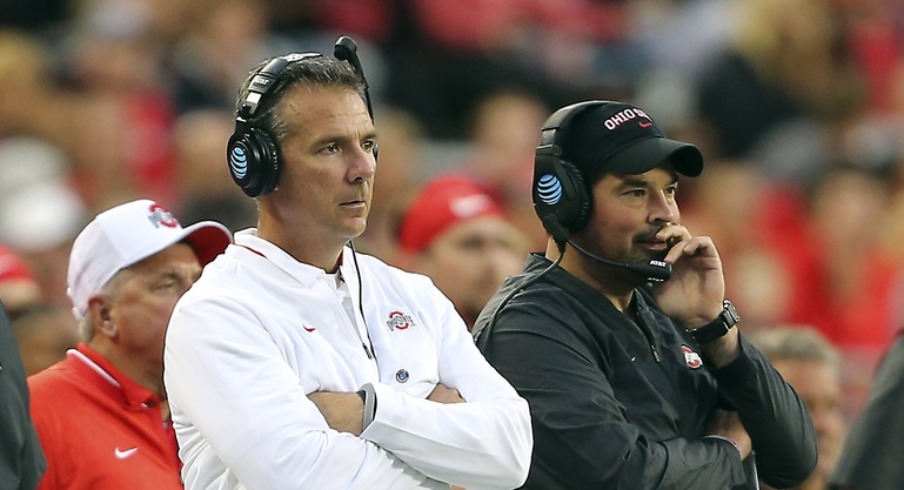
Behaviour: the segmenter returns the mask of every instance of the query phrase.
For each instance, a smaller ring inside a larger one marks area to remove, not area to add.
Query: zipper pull
[[[374,355],[366,343],[362,342],[362,346],[368,358],[372,360],[374,359]]]
[[[657,349],[655,345],[651,343],[650,346],[651,352],[655,361],[660,364],[661,360],[661,359]]]

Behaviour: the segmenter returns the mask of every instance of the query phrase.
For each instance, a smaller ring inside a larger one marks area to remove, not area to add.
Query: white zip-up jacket
[[[366,255],[344,248],[340,269],[347,291],[321,269],[299,262],[249,229],[238,233],[235,244],[205,268],[202,276],[177,304],[167,332],[165,354],[165,383],[183,464],[182,475],[187,489],[374,489],[449,488],[450,483],[472,489],[515,488],[526,480],[533,441],[527,403],[483,358],[453,306],[425,276],[404,272]],[[331,429],[307,394],[318,391],[354,392],[371,383],[377,406],[374,418],[359,437]],[[426,400],[438,382],[458,390],[467,403],[443,404]]]

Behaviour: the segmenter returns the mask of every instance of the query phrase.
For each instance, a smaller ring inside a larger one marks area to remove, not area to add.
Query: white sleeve
[[[491,367],[479,351],[465,325],[447,300],[442,297],[439,317],[443,324],[439,349],[440,362],[439,371],[440,383],[458,390],[467,403],[443,404],[409,396],[382,384],[374,384],[377,406],[374,420],[360,436],[389,451],[431,478],[472,489],[508,489],[521,486],[527,477],[533,442],[528,405],[502,376]]]
[[[253,314],[230,299],[208,298],[179,304],[171,320],[165,346],[165,381],[168,394],[174,407],[174,425],[190,425],[191,433],[180,439],[180,456],[186,466],[183,474],[209,482],[223,479],[225,473],[231,473],[244,487],[258,489],[311,488],[449,488],[430,479],[375,444],[350,434],[331,430],[315,405],[307,397],[298,377],[283,358],[276,344]],[[187,479],[185,488],[191,488],[193,483]],[[205,481],[196,481],[197,486],[206,486]]]

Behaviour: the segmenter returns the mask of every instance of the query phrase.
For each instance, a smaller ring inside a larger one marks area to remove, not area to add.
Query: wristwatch
[[[725,299],[723,302],[723,310],[716,319],[696,329],[688,330],[698,344],[704,344],[717,339],[727,334],[733,326],[741,320],[735,308],[729,300]]]
[[[363,402],[364,406],[362,425],[362,430],[366,429],[372,422],[375,416],[377,399],[376,398],[375,389],[371,383],[367,383],[356,392]]]

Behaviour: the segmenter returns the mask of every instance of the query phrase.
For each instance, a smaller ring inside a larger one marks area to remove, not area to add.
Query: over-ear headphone
[[[532,195],[535,210],[545,229],[559,243],[565,243],[569,234],[582,230],[588,222],[592,205],[592,193],[581,171],[572,163],[562,158],[561,135],[567,132],[568,127],[576,116],[589,108],[605,104],[605,101],[587,101],[564,107],[552,114],[542,126],[541,141],[535,152],[535,164]]]
[[[577,115],[588,109],[610,103],[606,101],[595,100],[578,103],[559,109],[548,118],[542,127],[541,140],[535,154],[535,170],[532,191],[532,197],[535,210],[547,232],[553,237],[559,249],[558,258],[543,270],[512,289],[499,302],[485,326],[474,332],[475,340],[487,359],[490,354],[489,339],[500,313],[517,294],[559,266],[564,257],[567,243],[571,245],[582,254],[594,261],[632,271],[652,282],[660,282],[668,280],[671,274],[671,265],[661,260],[654,260],[635,262],[623,262],[611,260],[592,253],[568,238],[570,234],[582,230],[588,223],[592,207],[592,192],[585,177],[576,165],[562,158],[561,135],[567,133],[569,126]]]
[[[254,75],[243,95],[243,99],[235,120],[235,129],[227,143],[227,163],[232,178],[245,194],[252,198],[268,194],[275,189],[280,175],[281,156],[277,141],[269,131],[252,122],[263,102],[273,91],[280,77],[291,64],[304,60],[324,57],[319,53],[302,53],[283,56],[273,59]],[[357,45],[349,36],[341,36],[336,43],[333,55],[338,59],[349,62],[363,84],[365,99],[371,120],[373,120],[373,112],[367,82],[357,56]]]

